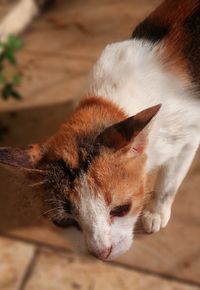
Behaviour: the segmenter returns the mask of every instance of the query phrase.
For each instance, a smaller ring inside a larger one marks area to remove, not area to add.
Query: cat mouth
[[[75,220],[71,218],[66,218],[68,219],[56,220],[53,219],[52,222],[55,226],[61,228],[66,229],[71,227],[75,227],[77,230],[82,231],[82,230],[78,222]]]

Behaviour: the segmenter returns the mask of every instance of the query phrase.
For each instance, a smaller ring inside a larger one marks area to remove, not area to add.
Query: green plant
[[[22,41],[18,38],[14,36],[10,36],[7,41],[7,42],[4,43],[0,42],[0,96],[2,99],[6,101],[10,98],[15,98],[13,99],[19,100],[22,98],[16,87],[20,84],[21,78],[21,74],[19,69],[16,57],[16,53],[22,48]]]

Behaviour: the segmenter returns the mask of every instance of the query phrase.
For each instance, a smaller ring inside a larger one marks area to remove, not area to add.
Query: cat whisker
[[[56,215],[60,214],[56,212],[56,214],[54,214],[55,211],[59,211],[62,210],[62,207],[55,207],[55,208],[47,210],[39,214],[34,220],[31,224],[33,224],[33,225],[37,223],[37,222],[42,220],[40,219],[45,217],[44,216],[49,214],[53,218],[57,217]]]
[[[47,215],[56,211],[62,210],[64,209],[60,206],[56,207],[52,209],[50,209],[42,213],[41,212],[41,216]]]
[[[31,187],[37,187],[42,185],[46,183],[46,181],[41,181],[43,182],[39,182],[28,185]]]
[[[40,169],[24,168],[21,168],[22,171],[30,172],[31,173],[36,173],[45,174],[49,171]]]
[[[60,203],[65,204],[65,201],[61,200],[62,199],[50,198],[52,199],[48,199],[44,200],[45,202],[54,203]]]

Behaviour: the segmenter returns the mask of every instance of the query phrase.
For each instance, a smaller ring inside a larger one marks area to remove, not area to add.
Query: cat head
[[[155,106],[145,110],[132,117],[127,118],[124,113],[113,108],[111,104],[100,101],[98,107],[95,102],[90,100],[79,107],[70,120],[64,124],[57,133],[44,143],[31,145],[27,149],[5,148],[0,148],[0,163],[10,166],[23,172],[30,181],[40,186],[43,191],[44,203],[48,218],[55,224],[62,227],[72,224],[78,225],[83,234],[88,251],[95,256],[103,260],[112,259],[127,251],[132,244],[134,227],[143,207],[144,200],[146,171],[145,166],[146,160],[145,149],[147,144],[148,134],[147,126],[161,106]]]

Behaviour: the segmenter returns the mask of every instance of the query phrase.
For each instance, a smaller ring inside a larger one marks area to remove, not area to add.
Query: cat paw
[[[152,206],[149,210],[148,208],[144,210],[142,218],[144,229],[147,233],[154,233],[159,232],[161,228],[164,228],[167,224],[170,218],[171,212],[171,207],[167,206],[162,206],[161,208],[153,209]]]

